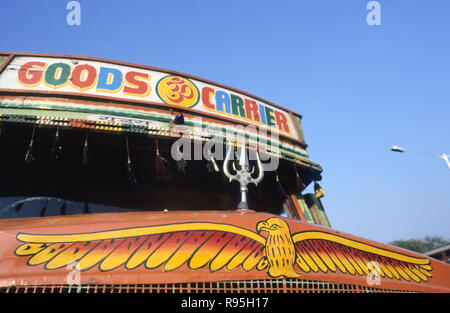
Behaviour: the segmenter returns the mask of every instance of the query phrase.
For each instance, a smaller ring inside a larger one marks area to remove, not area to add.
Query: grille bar
[[[0,293],[398,293],[411,292],[404,290],[385,289],[372,287],[364,287],[356,285],[306,280],[299,280],[273,279],[271,280],[259,280],[207,282],[162,284],[116,285],[99,284],[93,285],[48,285],[20,286],[0,287]]]

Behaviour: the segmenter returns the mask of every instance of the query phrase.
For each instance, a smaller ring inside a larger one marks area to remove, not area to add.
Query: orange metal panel
[[[292,279],[293,281],[308,280],[391,290],[435,292],[450,292],[450,266],[422,255],[387,245],[381,244],[327,228],[269,214],[252,212],[211,211],[207,212],[169,212],[92,214],[59,217],[0,220],[0,286],[66,285],[78,276],[80,285],[105,284],[117,285],[132,284],[193,283],[231,281]],[[401,275],[392,275],[397,271]],[[369,260],[376,263],[367,264]]]

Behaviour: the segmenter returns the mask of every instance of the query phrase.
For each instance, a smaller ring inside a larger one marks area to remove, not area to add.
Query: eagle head
[[[267,231],[268,235],[266,239],[265,252],[269,265],[269,275],[273,277],[297,277],[300,275],[293,269],[296,259],[296,251],[291,236],[288,224],[283,220],[279,218],[270,218],[265,221],[259,222],[256,227],[258,232]]]
[[[270,218],[265,221],[257,223],[257,230],[259,234],[263,231],[267,231],[269,235],[269,236],[280,235],[288,235],[290,238],[290,233],[288,225],[285,221],[279,218]]]

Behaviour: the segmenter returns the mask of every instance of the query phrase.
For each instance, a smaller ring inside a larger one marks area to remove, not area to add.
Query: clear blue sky
[[[304,131],[311,158],[322,165],[324,171],[322,185],[327,193],[323,201],[333,228],[382,242],[436,234],[450,239],[450,171],[443,160],[436,157],[409,153],[402,154],[390,152],[390,147],[395,144],[409,149],[450,154],[450,0],[381,0],[381,26],[369,26],[366,22],[368,0],[240,1],[149,0],[141,1],[81,0],[81,26],[67,26],[66,21],[66,0],[52,0],[18,1],[2,1],[0,13],[1,42],[0,51],[56,53],[101,57],[181,71],[244,90],[302,114]]]

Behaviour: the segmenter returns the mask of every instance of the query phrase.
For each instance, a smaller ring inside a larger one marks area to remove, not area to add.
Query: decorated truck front
[[[171,71],[107,60],[74,56],[8,53],[0,53],[1,192],[0,225],[0,290],[6,292],[110,292],[121,291],[164,292],[239,291],[286,292],[449,291],[449,266],[428,257],[333,230],[320,200],[325,193],[317,182],[322,178],[320,165],[309,159],[301,125],[301,116],[253,95],[196,77]],[[314,192],[306,194],[305,189],[314,183]]]

